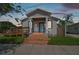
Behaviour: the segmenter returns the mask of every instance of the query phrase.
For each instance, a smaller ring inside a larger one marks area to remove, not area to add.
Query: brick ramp
[[[48,37],[43,33],[39,33],[35,32],[37,33],[31,33],[33,34],[29,35],[29,37],[24,40],[23,44],[47,44],[48,42]]]

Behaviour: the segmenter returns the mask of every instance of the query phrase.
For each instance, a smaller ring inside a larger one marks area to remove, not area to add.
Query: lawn
[[[56,36],[52,37],[54,36],[50,37],[49,38],[48,44],[51,45],[79,45],[79,38],[69,37],[70,36],[64,37]]]

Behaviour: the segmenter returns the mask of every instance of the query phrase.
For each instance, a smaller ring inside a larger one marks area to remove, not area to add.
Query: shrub
[[[12,43],[10,44],[19,44],[23,42],[23,38],[20,36],[14,37],[10,37],[2,36],[4,37],[0,37],[0,43],[4,43],[8,44]]]
[[[17,35],[3,35],[7,37],[11,37],[22,36],[21,34]]]

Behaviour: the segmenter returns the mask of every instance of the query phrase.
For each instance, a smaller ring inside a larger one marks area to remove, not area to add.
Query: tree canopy
[[[17,3],[0,3],[0,17],[2,15],[6,15],[4,14],[15,11],[17,13],[21,13],[23,16],[22,11],[26,11],[24,9],[23,10],[21,6],[16,4]],[[10,16],[10,15],[9,14],[9,16]]]

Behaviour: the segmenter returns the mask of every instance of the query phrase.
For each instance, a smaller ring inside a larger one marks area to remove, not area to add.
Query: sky
[[[67,4],[59,3],[29,3],[23,4],[25,3],[21,4],[20,4],[22,8],[26,10],[27,11],[23,14],[26,14],[31,11],[38,8],[46,10],[52,12],[53,15],[57,15],[58,17],[62,17],[64,15],[62,14],[61,13],[69,14],[72,13],[73,14],[73,18],[74,22],[79,22],[79,4],[76,3],[76,4],[71,3],[73,4],[69,4],[65,3]],[[60,13],[61,14],[54,14],[56,13]],[[26,17],[26,15],[22,16],[25,17]],[[20,16],[21,18],[21,15]]]
[[[79,22],[79,4],[77,3],[73,4],[72,2],[72,4],[68,3],[70,4],[66,3],[65,4],[63,3],[20,3],[16,5],[19,5],[26,11],[21,13],[25,14],[23,15],[19,13],[12,13],[11,16],[12,14],[14,18],[17,18],[21,19],[26,18],[26,14],[31,11],[38,8],[46,10],[52,13],[54,17],[55,16],[62,18],[63,14],[61,13],[68,14],[72,13],[73,14],[73,18],[74,22]],[[56,13],[60,13],[61,14],[56,14]],[[10,14],[10,13],[9,12],[9,14]]]

